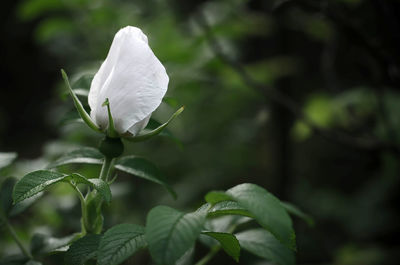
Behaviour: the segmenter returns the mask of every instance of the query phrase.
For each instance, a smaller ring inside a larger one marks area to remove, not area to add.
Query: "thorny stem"
[[[19,247],[24,254],[26,256],[31,259],[32,259],[32,255],[30,253],[24,246],[18,237],[18,236],[13,228],[9,222],[5,217],[4,220],[3,220],[8,230]]]

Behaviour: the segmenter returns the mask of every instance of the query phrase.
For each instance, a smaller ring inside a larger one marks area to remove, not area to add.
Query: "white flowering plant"
[[[125,141],[135,142],[144,141],[159,134],[184,110],[182,106],[166,122],[151,130],[145,129],[152,114],[160,105],[168,87],[169,78],[163,65],[154,54],[150,47],[146,35],[138,28],[129,26],[117,31],[107,57],[92,80],[88,97],[90,113],[85,110],[80,100],[71,87],[66,73],[62,69],[62,76],[79,114],[88,127],[105,136],[98,148],[85,147],[66,154],[54,161],[45,169],[29,173],[20,179],[8,178],[2,183],[0,197],[0,219],[21,249],[23,255],[15,259],[4,259],[0,264],[41,264],[42,257],[54,253],[63,253],[65,265],[97,264],[102,265],[116,265],[132,258],[138,250],[147,249],[154,263],[167,265],[180,264],[192,264],[201,265],[209,263],[221,249],[239,263],[242,249],[277,265],[291,265],[295,263],[295,235],[290,214],[300,217],[311,223],[310,218],[293,205],[282,202],[262,187],[248,183],[238,185],[225,191],[211,191],[206,194],[204,204],[192,212],[183,212],[167,206],[155,206],[147,215],[145,224],[124,223],[109,227],[104,227],[103,208],[112,204],[112,193],[110,187],[116,179],[113,172],[118,170],[164,186],[173,197],[177,196],[170,185],[162,178],[156,166],[144,159],[134,156],[122,156]],[[81,203],[81,230],[65,238],[54,238],[34,237],[28,250],[15,232],[8,219],[22,213],[43,190],[58,183],[68,183],[76,193]],[[60,166],[73,163],[94,164],[103,165],[98,178],[89,178],[80,173],[67,174],[60,171]],[[197,240],[210,249],[205,256],[193,261]],[[15,154],[3,153],[0,156],[0,168],[8,166],[15,158]]]

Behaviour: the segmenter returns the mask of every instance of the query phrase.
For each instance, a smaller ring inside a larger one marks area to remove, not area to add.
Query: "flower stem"
[[[113,161],[113,158],[108,157],[106,156],[103,163],[99,178],[103,180],[104,181],[108,181],[110,173],[111,173],[111,169]]]
[[[6,226],[8,231],[9,231],[12,236],[14,240],[17,244],[26,257],[32,259],[32,255],[30,253],[24,246],[18,237],[18,236],[13,228],[9,222],[5,217],[4,220],[3,220]]]
[[[77,193],[80,200],[81,206],[82,215],[81,224],[81,236],[84,236],[86,233],[85,223],[87,222],[86,218],[87,216],[87,212],[85,199],[83,195],[79,189],[75,184],[70,182],[70,184],[76,192]]]
[[[194,265],[204,265],[208,263],[219,251],[221,248],[220,246],[216,246],[212,248],[211,249],[207,255],[205,256]]]

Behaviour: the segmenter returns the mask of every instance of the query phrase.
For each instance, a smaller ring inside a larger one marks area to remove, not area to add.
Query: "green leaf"
[[[42,197],[43,193],[41,192],[37,194],[36,194],[33,196],[13,205],[13,206],[10,212],[9,211],[9,216],[12,217],[16,216],[23,212],[27,209],[40,198]]]
[[[17,181],[14,177],[9,177],[4,180],[0,188],[0,215],[7,216],[8,216],[12,208],[12,202],[13,204],[12,195],[13,187]]]
[[[148,243],[150,253],[157,264],[172,265],[191,248],[194,244],[201,231],[205,221],[205,212],[195,212],[186,214],[166,206],[157,206],[150,211],[147,217],[146,228],[146,239]]]
[[[87,184],[88,185],[95,189],[104,197],[105,201],[109,203],[111,200],[111,192],[109,187],[107,183],[99,179],[88,179],[81,175],[75,173],[70,175],[64,174],[62,173],[44,170],[40,170],[29,173],[15,184],[12,197],[15,204],[20,202],[42,191],[47,187],[58,182],[63,181]]]
[[[124,136],[124,139],[134,142],[138,142],[146,140],[159,134],[163,131],[165,127],[167,127],[170,122],[180,114],[183,112],[184,108],[185,107],[182,107],[176,111],[168,120],[168,121],[156,128],[156,129],[149,131],[144,130],[141,132],[136,136],[130,137],[132,136]]]
[[[263,188],[254,184],[246,184],[248,183],[238,185],[226,191],[226,193],[234,199],[242,207],[250,212],[255,220],[263,227],[269,231],[283,243],[290,248],[294,250],[296,249],[295,236],[291,219],[279,200],[274,196]]]
[[[79,183],[88,185],[99,192],[107,203],[110,203],[111,201],[112,196],[110,188],[107,182],[97,178],[89,179],[77,173],[74,173],[70,175],[66,175],[66,179],[68,180],[70,179],[74,181],[75,183],[79,184]]]
[[[78,234],[75,234],[71,235],[61,238],[56,238],[49,236],[41,234],[35,234],[31,240],[30,249],[33,256],[52,254],[53,253],[66,251],[65,247],[69,245],[73,240],[77,238]]]
[[[122,171],[136,176],[153,182],[164,186],[171,195],[175,198],[177,197],[176,193],[173,190],[170,185],[166,184],[165,178],[161,171],[155,165],[149,161],[143,158],[132,156],[127,156],[121,158],[117,160],[115,164],[115,168]]]
[[[64,257],[64,261],[65,265],[82,265],[86,262],[92,259],[96,258],[98,248],[102,235],[88,234],[73,243],[70,247],[66,253]]]
[[[55,183],[64,179],[66,175],[61,173],[43,170],[38,170],[40,171],[36,171],[26,174],[22,179],[18,181],[14,187],[13,194],[13,200],[15,204],[26,199],[42,191],[47,187]]]
[[[220,244],[224,251],[230,256],[237,262],[239,262],[240,252],[240,247],[239,242],[234,235],[230,234],[231,233],[211,232],[202,232],[202,234],[209,236],[217,240]]]
[[[46,167],[49,168],[54,168],[63,165],[74,163],[96,164],[102,164],[103,162],[104,157],[97,149],[89,147],[85,147],[73,151],[62,156],[55,161]]]
[[[239,241],[241,248],[246,250],[251,253],[255,255],[273,262],[279,265],[294,265],[295,263],[294,252],[289,249],[284,245],[277,240],[272,234],[262,228],[258,228],[241,232],[236,234],[236,237]]]
[[[85,123],[92,129],[97,132],[102,132],[100,128],[93,122],[89,114],[87,113],[79,99],[74,92],[71,87],[69,82],[68,77],[66,73],[62,68],[61,70],[62,76],[67,87],[74,102],[76,108],[79,114]]]
[[[285,208],[288,213],[298,217],[304,220],[309,226],[313,226],[314,225],[314,221],[312,217],[304,212],[296,206],[290,203],[286,202],[281,202],[282,206]]]
[[[239,215],[254,218],[252,214],[244,208],[234,201],[221,201],[216,204],[212,207],[208,213],[209,218],[210,217],[215,217],[225,215]]]
[[[134,254],[138,250],[143,248],[147,245],[145,241],[144,235],[145,231],[144,227],[132,224],[122,224],[115,226],[106,231],[104,235],[100,241],[98,252],[98,265],[117,265],[121,263]]]
[[[11,152],[0,152],[0,169],[2,169],[10,165],[17,157],[17,153]]]
[[[212,205],[213,205],[220,202],[225,201],[232,201],[233,199],[227,194],[223,191],[210,191],[212,192],[208,192],[205,196],[205,200]]]
[[[24,264],[27,265],[42,265],[42,263],[37,261],[31,260],[26,263]]]

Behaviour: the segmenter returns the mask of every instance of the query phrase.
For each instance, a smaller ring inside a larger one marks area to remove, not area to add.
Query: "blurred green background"
[[[106,210],[106,227],[123,222],[143,224],[148,210],[159,204],[166,204],[184,210],[193,210],[202,203],[202,198],[208,190],[226,189],[243,182],[252,182],[263,186],[281,199],[294,203],[313,216],[316,222],[313,228],[295,218],[298,246],[297,263],[344,265],[398,264],[400,256],[399,176],[400,136],[400,2],[393,0],[167,0],[108,1],[104,0],[16,0],[3,2],[0,10],[1,44],[0,78],[2,94],[0,108],[0,151],[16,151],[20,156],[15,164],[0,174],[21,177],[29,171],[39,169],[62,154],[80,146],[97,146],[100,137],[80,123],[74,122],[77,115],[62,83],[60,69],[64,68],[72,79],[74,88],[88,90],[93,75],[106,56],[114,34],[122,27],[129,25],[140,27],[145,33],[154,52],[165,66],[170,77],[167,104],[163,103],[153,116],[159,122],[165,121],[181,104],[186,106],[185,112],[168,127],[175,138],[161,137],[139,144],[126,143],[126,152],[144,156],[158,165],[179,195],[175,201],[162,188],[122,173],[113,187],[114,200]],[[79,230],[79,203],[68,186],[60,185],[53,188],[21,217],[11,220],[26,244],[35,232],[61,237]],[[10,236],[0,231],[0,257],[19,252]],[[97,176],[99,166],[62,168],[66,171],[80,171],[88,176]],[[152,264],[145,251],[123,264]],[[230,258],[221,252],[210,264],[235,264]],[[243,252],[240,264],[267,264]],[[45,260],[45,264],[61,264],[62,256],[56,255]],[[199,256],[207,251],[200,246]]]

